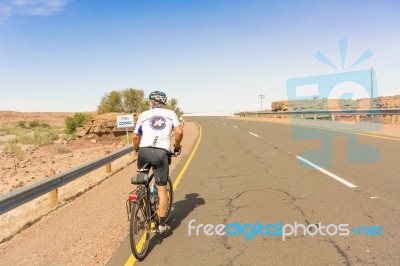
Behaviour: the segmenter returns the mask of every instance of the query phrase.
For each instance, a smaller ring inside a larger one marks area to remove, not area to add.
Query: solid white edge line
[[[332,173],[326,170],[311,162],[299,156],[295,156],[300,160],[301,160],[306,163],[318,170],[333,178],[338,181],[347,186],[351,188],[353,188],[357,187],[357,186],[347,181]]]
[[[258,138],[259,136],[256,134],[251,132],[247,132],[250,134]]]

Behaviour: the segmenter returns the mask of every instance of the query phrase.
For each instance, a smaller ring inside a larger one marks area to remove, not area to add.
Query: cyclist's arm
[[[179,125],[175,127],[174,126],[174,130],[173,128],[175,135],[174,133],[175,137],[175,145],[173,145],[177,148],[181,147],[181,142],[183,138],[183,130],[181,126]]]
[[[141,137],[142,136],[134,133],[133,136],[133,147],[134,151],[137,151],[139,149],[139,145]]]

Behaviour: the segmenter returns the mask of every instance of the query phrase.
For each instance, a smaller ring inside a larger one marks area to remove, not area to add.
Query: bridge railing
[[[303,119],[307,116],[313,115],[314,120],[321,116],[327,117],[331,117],[332,120],[339,116],[355,116],[357,123],[360,119],[360,116],[374,116],[379,115],[383,116],[390,115],[392,118],[392,122],[394,125],[396,116],[400,115],[400,108],[390,108],[386,109],[354,109],[332,110],[304,110],[282,111],[274,112],[270,111],[248,112],[243,112],[235,113],[235,115],[240,116],[274,117],[276,117],[283,115],[288,115],[293,118],[294,117],[299,117]]]

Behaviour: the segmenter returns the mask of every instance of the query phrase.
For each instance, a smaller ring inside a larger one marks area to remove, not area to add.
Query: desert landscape
[[[12,191],[18,188],[39,180],[48,176],[50,170],[54,170],[57,173],[91,160],[104,156],[106,151],[113,151],[121,148],[124,143],[126,138],[115,137],[106,135],[100,137],[94,136],[90,138],[69,139],[64,132],[64,122],[66,118],[74,115],[74,113],[54,113],[50,112],[34,113],[29,113],[5,111],[0,111],[0,163],[1,167],[0,194]],[[57,135],[55,140],[45,144],[38,145],[21,143],[17,138],[36,134],[34,128],[29,129],[29,126],[35,123],[48,126],[51,132]],[[15,154],[5,152],[6,143],[14,143],[18,150]],[[27,125],[23,132],[17,126],[23,122]]]

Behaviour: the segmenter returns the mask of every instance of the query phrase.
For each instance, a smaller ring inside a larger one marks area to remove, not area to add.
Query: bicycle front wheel
[[[167,191],[168,199],[166,213],[166,221],[168,221],[170,215],[171,209],[172,211],[173,195],[173,185],[171,180],[169,176],[168,178],[167,183]]]
[[[148,201],[145,197],[140,200],[132,203],[132,211],[130,221],[130,239],[131,249],[133,254],[136,259],[140,260],[144,258],[148,250],[150,234],[149,235],[150,227],[150,210],[149,208],[150,206]]]

